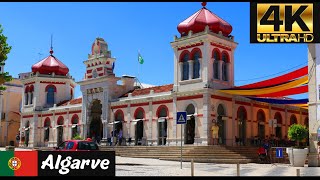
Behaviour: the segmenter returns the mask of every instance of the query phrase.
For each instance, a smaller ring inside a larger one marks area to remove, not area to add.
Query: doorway
[[[189,104],[186,109],[187,115],[187,122],[184,129],[184,144],[194,144],[195,140],[195,115],[194,117],[195,112],[195,108],[193,104]]]
[[[100,101],[100,100],[95,99],[92,103],[90,117],[91,119],[90,124],[89,137],[93,139],[99,143],[102,136],[103,131],[103,127],[101,119],[102,109],[102,105]]]

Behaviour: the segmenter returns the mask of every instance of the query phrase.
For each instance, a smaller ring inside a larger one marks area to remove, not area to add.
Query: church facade
[[[214,121],[219,125],[219,143],[227,145],[234,145],[236,136],[245,142],[256,136],[263,138],[272,134],[281,139],[285,137],[289,126],[294,123],[308,125],[308,110],[294,106],[263,103],[241,96],[222,93],[217,90],[234,87],[234,53],[238,45],[231,34],[232,26],[209,10],[204,6],[177,26],[180,37],[175,36],[174,41],[170,43],[174,53],[174,80],[173,84],[144,88],[137,88],[134,77],[128,76],[117,77],[113,72],[116,59],[111,57],[111,53],[105,40],[97,37],[92,45],[91,51],[84,63],[86,70],[83,80],[76,82],[69,73],[69,69],[53,55],[53,50],[50,51],[50,55],[32,66],[32,72],[20,74],[24,90],[23,92],[20,133],[21,137],[20,146],[40,147],[45,146],[53,147],[62,142],[76,136],[95,138],[106,140],[111,137],[111,132],[123,131],[123,137],[127,139],[131,138],[135,145],[180,145],[181,139],[185,145],[212,145],[211,128]],[[177,124],[177,112],[187,111],[187,124],[183,125]],[[79,84],[82,94],[82,98],[74,98],[74,88]],[[277,124],[271,127],[268,119],[277,119]]]

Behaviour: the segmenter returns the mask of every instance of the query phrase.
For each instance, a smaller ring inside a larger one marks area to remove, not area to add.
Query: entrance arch
[[[139,107],[140,108],[137,108],[134,114],[134,117],[136,121],[135,126],[135,145],[143,145],[141,144],[143,136],[144,126],[143,120],[145,119],[145,112],[143,108]]]
[[[101,119],[102,109],[102,105],[100,101],[100,100],[95,99],[94,101],[93,99],[92,105],[90,111],[90,116],[89,116],[91,120],[90,123],[89,136],[87,137],[91,137],[91,138],[96,140],[99,143],[102,136],[103,130],[102,122]]]
[[[219,144],[226,144],[226,124],[225,119],[224,121],[222,117],[226,117],[226,113],[225,109],[222,104],[219,104],[217,110],[218,117],[217,118],[217,124],[219,127],[218,135],[219,139]]]
[[[265,121],[266,119],[264,111],[261,109],[259,109],[257,113],[258,127],[258,137],[262,140],[266,139],[265,138]]]
[[[30,123],[28,120],[25,125],[25,144],[27,148],[28,146],[29,141],[30,127]]]
[[[189,115],[190,117],[191,118],[187,117],[187,122],[185,126],[184,139],[184,144],[194,144],[195,132],[195,115],[194,117],[195,112],[195,108],[193,104],[189,104],[186,109],[187,115],[187,116]]]
[[[240,143],[244,143],[243,144],[246,142],[246,127],[247,113],[246,109],[242,106],[241,105],[238,109],[237,113],[238,125],[239,133],[238,131],[238,136],[240,139]]]
[[[114,134],[117,138],[120,130],[123,132],[123,126],[124,118],[124,114],[122,110],[118,110],[115,112],[114,119],[115,123],[113,124],[113,128],[112,132],[113,130],[115,131]]]
[[[167,134],[167,124],[168,110],[166,106],[162,105],[158,108],[157,112],[158,120],[158,145],[164,145],[166,144]]]
[[[57,128],[56,126],[57,132],[57,146],[63,142],[63,130],[64,118],[61,116],[60,116],[57,121]]]

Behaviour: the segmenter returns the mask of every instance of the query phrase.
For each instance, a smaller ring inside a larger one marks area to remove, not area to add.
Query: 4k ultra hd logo
[[[250,42],[253,43],[320,43],[319,33],[320,35],[319,20],[319,3],[251,3],[250,11],[251,15],[250,24],[251,22],[250,33]]]

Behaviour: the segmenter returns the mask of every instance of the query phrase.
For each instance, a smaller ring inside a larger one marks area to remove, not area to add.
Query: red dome
[[[35,72],[39,72],[41,74],[52,74],[53,72],[57,75],[61,75],[65,76],[69,71],[68,67],[66,66],[54,56],[52,54],[50,50],[51,55],[50,55],[39,62],[37,63],[32,66],[32,72],[37,73]]]
[[[232,31],[232,26],[228,23],[204,7],[198,11],[188,18],[179,24],[177,28],[179,32],[182,36],[187,35],[191,29],[193,33],[203,32],[207,24],[208,25],[210,30],[218,34],[220,30],[224,36],[228,36]]]

